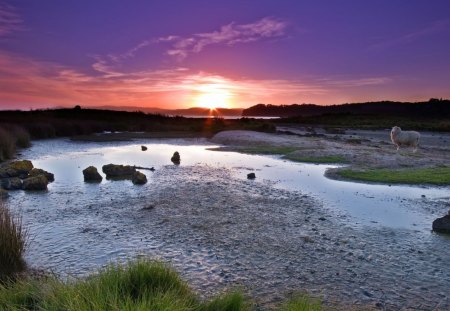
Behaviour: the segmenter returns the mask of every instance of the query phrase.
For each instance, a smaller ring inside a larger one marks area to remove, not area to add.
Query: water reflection
[[[39,141],[30,149],[23,153],[23,157],[32,160],[36,166],[54,173],[56,181],[49,185],[49,193],[68,196],[78,191],[88,198],[98,196],[98,185],[84,184],[81,170],[91,165],[96,166],[101,173],[101,166],[109,163],[150,167],[161,169],[172,164],[170,157],[177,150],[181,155],[181,165],[193,166],[199,164],[230,168],[236,178],[246,178],[247,172],[254,171],[257,177],[256,182],[272,183],[275,187],[302,192],[321,200],[326,208],[330,208],[345,216],[349,216],[349,221],[360,225],[381,226],[429,231],[430,225],[435,216],[425,209],[421,210],[417,203],[424,196],[428,199],[448,199],[448,188],[379,185],[337,181],[324,177],[325,170],[333,166],[327,165],[301,164],[283,160],[276,156],[263,156],[242,154],[231,152],[220,152],[207,150],[216,146],[210,144],[204,139],[168,139],[164,140],[146,140],[130,143],[76,143],[66,140]],[[128,181],[117,183],[104,179],[100,186],[100,192],[110,192],[119,195],[122,191],[131,192],[141,191],[128,185],[124,187],[121,183],[132,184]],[[143,187],[151,188],[152,172],[144,171],[150,182]],[[141,151],[141,145],[147,145],[148,151]]]

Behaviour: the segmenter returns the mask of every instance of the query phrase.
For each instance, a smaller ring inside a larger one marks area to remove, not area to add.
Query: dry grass
[[[16,150],[16,144],[14,136],[9,132],[1,128],[0,129],[0,161],[3,161],[12,158]]]
[[[17,215],[12,214],[2,201],[0,201],[0,282],[4,282],[10,279],[13,279],[16,274],[25,270],[26,266],[25,260],[23,258],[28,234],[26,228],[24,228],[21,217]]]

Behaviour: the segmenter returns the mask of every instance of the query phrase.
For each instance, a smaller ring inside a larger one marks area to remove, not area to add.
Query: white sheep
[[[414,131],[402,131],[400,127],[396,126],[394,126],[391,131],[391,139],[393,143],[397,146],[397,150],[399,150],[400,146],[410,146],[414,147],[414,151],[415,153],[417,149],[419,144],[420,135],[418,132]]]

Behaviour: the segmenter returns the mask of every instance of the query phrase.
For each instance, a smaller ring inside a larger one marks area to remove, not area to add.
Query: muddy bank
[[[150,184],[133,192],[112,192],[106,187],[99,191],[95,201],[86,201],[81,188],[74,192],[66,193],[62,205],[57,197],[40,197],[48,203],[45,210],[36,205],[24,211],[26,219],[33,219],[33,230],[40,235],[30,246],[28,257],[35,263],[45,259],[45,267],[57,272],[76,274],[80,272],[87,273],[110,258],[123,259],[140,255],[158,258],[170,263],[203,295],[208,296],[229,288],[241,286],[256,299],[261,309],[266,310],[292,292],[305,291],[324,300],[327,305],[349,306],[354,305],[372,306],[389,310],[420,306],[424,309],[432,309],[438,306],[442,310],[450,308],[450,299],[445,289],[449,287],[450,271],[447,267],[450,251],[450,243],[443,243],[444,237],[411,230],[397,230],[382,228],[355,228],[344,218],[324,208],[320,202],[300,192],[288,191],[273,188],[271,184],[233,178],[231,169],[197,165],[193,166],[167,166],[155,171]]]
[[[356,130],[340,131],[336,133],[330,133],[322,129],[281,127],[276,134],[262,133],[246,131],[227,131],[216,134],[211,140],[212,142],[225,145],[237,151],[242,147],[255,146],[282,147],[290,147],[297,150],[289,152],[289,156],[297,157],[315,157],[338,156],[343,158],[352,168],[391,168],[426,167],[446,165],[450,162],[450,145],[446,142],[450,141],[450,133],[427,132],[421,133],[420,147],[415,154],[411,148],[402,148],[398,152],[390,140],[390,134],[389,130],[370,131],[366,130]],[[336,178],[335,174],[329,175]]]

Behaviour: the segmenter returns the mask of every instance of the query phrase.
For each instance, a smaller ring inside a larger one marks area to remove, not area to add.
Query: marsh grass
[[[411,169],[383,169],[363,170],[343,169],[336,171],[337,175],[346,179],[371,182],[399,184],[422,184],[445,185],[450,185],[450,167],[442,166],[442,167]]]
[[[23,255],[25,250],[27,239],[27,230],[23,226],[21,217],[13,215],[7,207],[0,200],[0,283],[14,278],[16,274],[25,270],[26,268],[26,264]]]
[[[13,157],[16,150],[16,145],[14,137],[7,131],[1,128],[0,129],[0,161],[4,161]]]
[[[180,277],[176,272],[162,263],[146,260],[140,260],[124,265],[112,265],[85,279],[78,280],[74,282],[63,282],[55,278],[48,278],[40,281],[32,280],[21,280],[7,287],[0,287],[0,310],[94,310],[131,310],[165,310],[169,311],[186,310],[211,311],[215,310],[220,311],[249,310],[244,300],[243,295],[237,292],[226,294],[208,302],[201,301],[198,297]]]
[[[329,164],[336,163],[343,164],[348,163],[348,160],[342,156],[337,155],[323,156],[312,157],[308,156],[304,156],[293,154],[287,154],[282,158],[297,162],[311,163],[322,164],[331,163]]]
[[[206,301],[199,298],[180,277],[174,270],[162,263],[143,259],[139,259],[124,265],[110,265],[90,277],[73,281],[64,282],[53,277],[38,279],[26,278],[10,284],[8,286],[0,285],[0,310],[48,310],[69,311],[88,310],[95,311],[99,310],[132,311],[138,310],[193,311],[247,311],[252,309],[252,302],[244,297],[241,291],[235,291],[226,293]],[[316,311],[321,310],[320,302],[302,295],[283,305],[279,310],[288,311]]]

